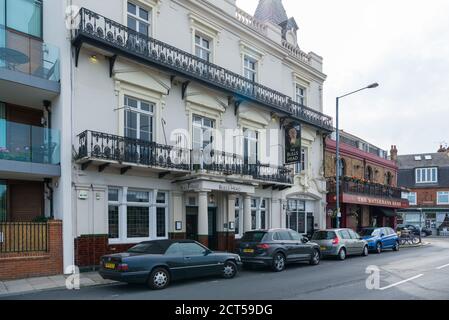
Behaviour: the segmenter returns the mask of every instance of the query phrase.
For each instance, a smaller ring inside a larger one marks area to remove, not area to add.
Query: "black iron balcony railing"
[[[385,185],[367,182],[350,178],[344,177],[340,182],[340,187],[341,193],[370,196],[375,197],[387,198],[398,199],[402,199],[402,189]],[[336,179],[332,178],[327,180],[327,187],[328,193],[335,194],[336,192]]]
[[[100,47],[117,55],[121,55],[139,62],[157,66],[162,69],[188,78],[227,92],[243,100],[248,100],[276,110],[293,118],[326,131],[331,132],[333,128],[332,118],[319,112],[296,103],[288,96],[200,58],[189,53],[130,29],[118,23],[82,7],[76,19],[76,27],[73,31],[73,45],[79,49],[84,42]]]
[[[201,170],[227,175],[235,175],[250,176],[256,180],[286,184],[292,184],[293,179],[291,170],[287,168],[262,164],[247,164],[241,156],[213,150],[207,158],[203,151],[192,150],[159,144],[142,140],[129,138],[103,133],[92,131],[85,131],[78,136],[79,142],[77,160],[95,160],[114,161],[126,164],[133,164],[172,170],[184,171],[188,173]]]

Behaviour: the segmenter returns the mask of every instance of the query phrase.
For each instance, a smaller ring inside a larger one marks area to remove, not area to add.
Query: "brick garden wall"
[[[0,280],[9,280],[32,277],[47,276],[61,274],[63,273],[63,254],[62,231],[62,221],[50,221],[48,224],[49,231],[48,252],[24,253],[16,253],[0,254]]]

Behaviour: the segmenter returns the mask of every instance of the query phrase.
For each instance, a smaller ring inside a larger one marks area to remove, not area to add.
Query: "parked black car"
[[[427,228],[422,228],[420,231],[420,228],[414,225],[406,224],[408,225],[399,225],[397,226],[396,231],[401,231],[405,229],[407,229],[413,233],[415,235],[419,236],[420,234],[425,237],[433,235],[432,234],[432,230],[431,230]]]
[[[307,238],[292,230],[288,229],[272,229],[270,230],[262,230],[246,232],[241,240],[238,252],[244,265],[258,265],[271,267],[273,271],[278,272],[283,271],[287,263],[302,262],[308,262],[312,265],[320,264],[321,254],[319,245],[310,242]]]
[[[133,283],[146,283],[151,289],[163,289],[167,287],[172,280],[201,277],[215,275],[220,275],[227,279],[235,277],[242,264],[240,258],[237,254],[214,252],[202,245],[194,241],[186,240],[162,240],[158,241],[153,241],[143,242],[133,247],[124,253],[114,254],[101,257],[101,267],[99,273],[105,279],[109,279],[122,282]]]

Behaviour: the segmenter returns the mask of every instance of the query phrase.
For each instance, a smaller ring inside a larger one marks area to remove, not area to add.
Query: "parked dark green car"
[[[240,258],[237,254],[214,252],[202,245],[194,241],[186,240],[158,240],[154,241],[143,242],[133,247],[124,253],[108,255],[101,258],[101,267],[99,273],[105,279],[109,279],[121,282],[132,283],[146,283],[151,289],[163,289],[167,287],[172,280],[175,280],[216,275],[220,275],[227,279],[230,279],[235,277],[242,264]]]

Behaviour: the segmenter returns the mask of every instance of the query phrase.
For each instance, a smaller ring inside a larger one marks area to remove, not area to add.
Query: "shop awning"
[[[389,217],[394,217],[398,216],[398,215],[395,210],[388,208],[378,208],[379,213],[382,213],[384,216]]]

